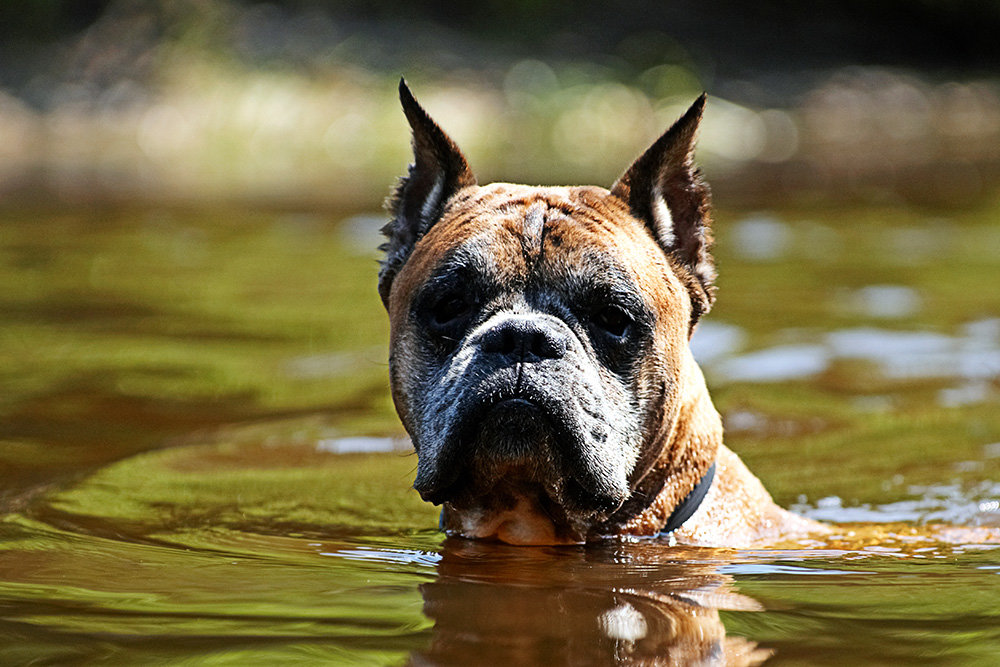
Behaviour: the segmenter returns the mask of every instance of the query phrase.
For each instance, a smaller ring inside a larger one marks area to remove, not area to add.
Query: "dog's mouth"
[[[542,545],[577,544],[585,541],[590,523],[583,517],[578,516],[552,497],[551,490],[539,484],[512,479],[498,484],[487,494],[473,498],[460,499],[443,505],[442,528],[451,535],[477,539],[495,540],[516,545]]]
[[[572,457],[581,449],[579,429],[565,413],[565,408],[546,398],[522,394],[495,395],[493,401],[483,401],[466,412],[454,431],[453,444],[436,463],[437,476],[422,479],[419,474],[415,486],[424,500],[443,505],[443,527],[450,534],[483,539],[494,539],[513,544],[567,544],[585,541],[588,528],[614,512],[626,499],[620,494],[601,493],[601,488]]]
[[[491,492],[500,480],[517,479],[524,482],[542,483],[555,477],[559,466],[553,441],[561,435],[556,424],[537,401],[521,395],[501,395],[469,407],[455,425],[443,451],[437,452],[433,474],[418,475],[414,485],[424,500],[436,504],[447,502],[469,504],[472,499]]]

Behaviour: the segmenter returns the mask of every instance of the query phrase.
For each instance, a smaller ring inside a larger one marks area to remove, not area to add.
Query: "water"
[[[792,210],[719,217],[720,301],[694,342],[727,425],[727,440],[785,506],[840,525],[834,538],[759,550],[690,549],[645,539],[571,548],[518,548],[443,538],[436,530],[436,512],[409,489],[416,466],[387,397],[384,318],[374,287],[374,219],[236,211],[6,211],[0,217],[0,664],[610,664],[995,664],[1000,657],[1000,551],[967,533],[929,532],[923,524],[943,522],[983,529],[1000,527],[999,290],[989,289],[1000,267],[996,207],[941,216],[903,209]]]

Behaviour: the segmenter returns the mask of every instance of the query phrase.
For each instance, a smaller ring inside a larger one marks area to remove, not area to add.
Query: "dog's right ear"
[[[430,117],[415,99],[402,78],[399,84],[399,96],[406,117],[411,127],[414,158],[407,175],[401,178],[386,206],[393,219],[381,230],[388,240],[379,247],[384,253],[379,276],[379,292],[383,302],[387,306],[392,281],[410,254],[415,244],[439,218],[448,199],[460,189],[477,184],[466,159],[456,144]]]
[[[629,204],[634,214],[646,223],[653,236],[667,254],[675,259],[686,272],[688,289],[692,300],[691,330],[702,314],[707,313],[714,301],[714,287],[715,269],[708,251],[710,241],[709,188],[693,164],[695,141],[706,100],[704,93],[691,106],[650,148],[637,159],[612,187],[611,192]]]

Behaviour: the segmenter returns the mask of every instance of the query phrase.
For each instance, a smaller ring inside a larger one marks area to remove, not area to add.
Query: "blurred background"
[[[788,198],[966,204],[994,193],[1000,172],[1000,4],[992,0],[832,0],[806,4],[785,0],[745,3],[726,0],[655,2],[508,0],[458,4],[432,0],[288,0],[268,3],[231,0],[32,0],[0,5],[0,194],[5,202],[39,199],[72,202],[239,202],[287,207],[376,208],[409,158],[405,127],[395,99],[395,82],[405,75],[424,105],[462,145],[483,180],[610,183],[632,158],[704,89],[711,97],[699,156],[720,197],[732,205]]]

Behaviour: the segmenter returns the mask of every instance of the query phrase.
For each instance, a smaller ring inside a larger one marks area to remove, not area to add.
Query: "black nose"
[[[479,343],[481,351],[485,353],[499,355],[523,361],[534,361],[562,358],[566,353],[569,343],[569,334],[556,324],[548,322],[544,316],[518,315],[511,315],[483,333]]]

